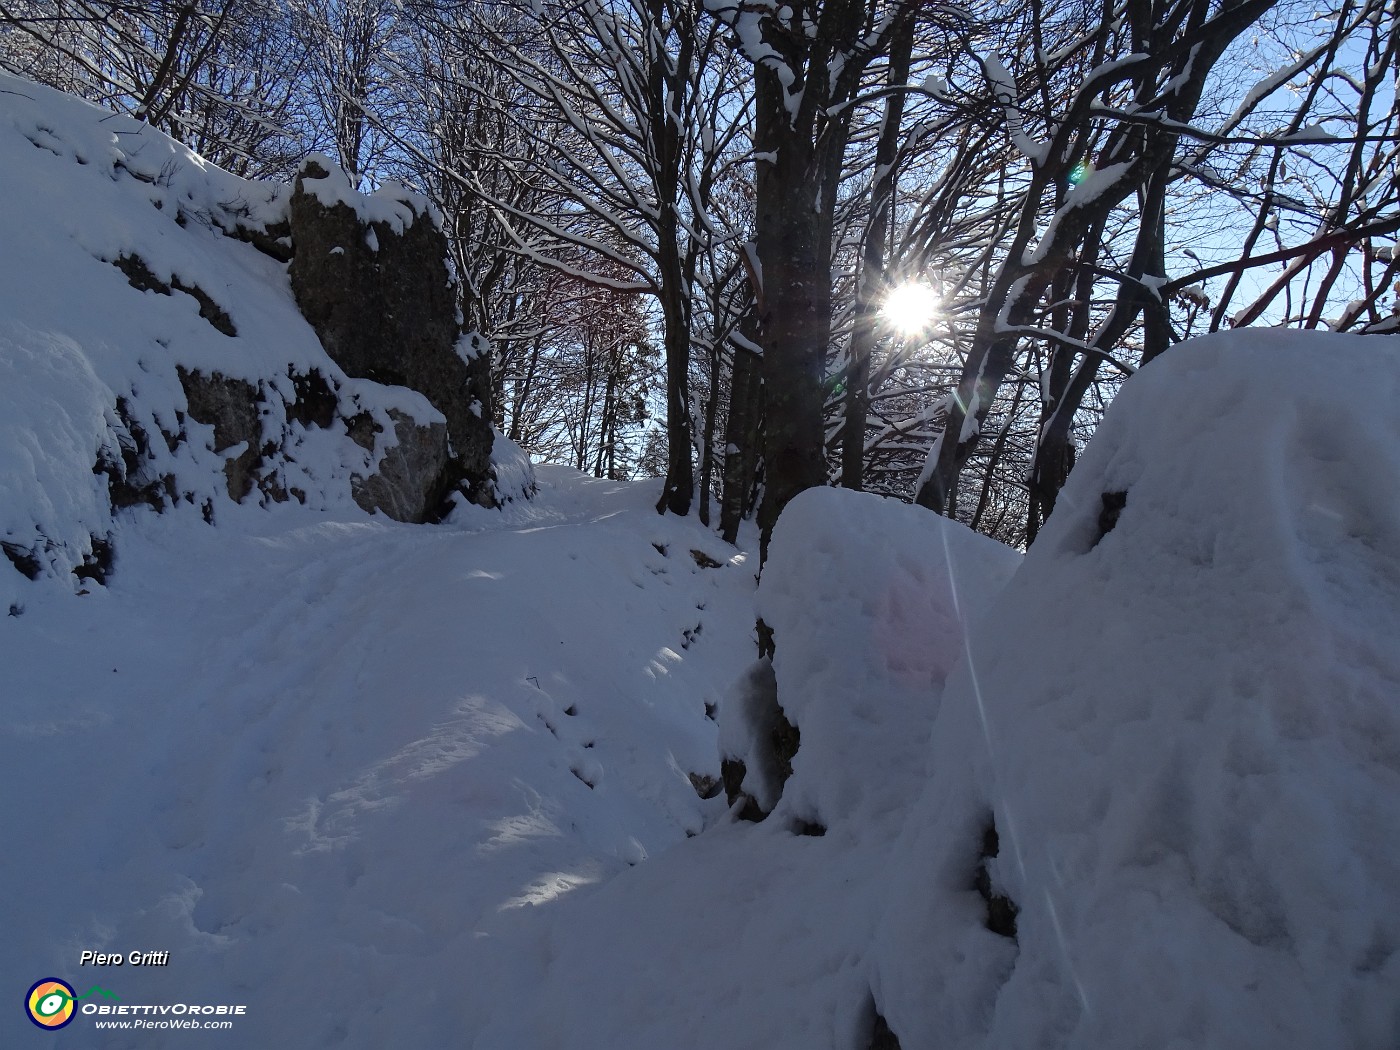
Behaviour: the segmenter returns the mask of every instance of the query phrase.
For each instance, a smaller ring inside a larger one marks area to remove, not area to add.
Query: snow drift
[[[776,526],[756,605],[775,634],[777,694],[801,733],[801,745],[770,816],[758,824],[731,820],[616,878],[585,898],[563,901],[485,1027],[470,1044],[478,1050],[573,1050],[630,1047],[846,1050],[868,1046],[873,1017],[871,953],[903,817],[925,782],[929,730],[947,674],[963,651],[964,631],[1020,562],[1018,554],[947,519],[890,499],[838,489],[813,489],[794,499]],[[724,749],[738,754],[755,727],[732,693],[720,711]],[[751,772],[763,765],[750,755]]]
[[[1400,499],[1400,363],[1392,339],[1239,331],[1176,347],[1125,386],[1074,473],[1046,530],[976,631],[934,723],[929,782],[908,823],[879,949],[877,998],[905,1047],[1393,1047],[1400,1034]],[[1018,907],[1014,940],[991,933],[972,882],[981,862],[995,887]],[[994,824],[1000,849],[983,858],[982,834]]]

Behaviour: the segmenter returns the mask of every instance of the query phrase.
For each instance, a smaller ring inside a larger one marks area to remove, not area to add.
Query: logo
[[[48,1030],[55,1030],[64,1027],[72,1021],[75,1013],[75,1000],[96,994],[115,1001],[118,997],[108,990],[95,986],[82,995],[77,995],[70,984],[57,978],[45,978],[35,983],[26,995],[26,1008],[29,1018],[35,1025]]]
[[[71,985],[56,978],[45,978],[35,983],[30,989],[26,997],[26,1007],[29,1018],[35,1025],[48,1030],[55,1030],[64,1027],[72,1021],[75,1013],[74,1002],[76,995]]]

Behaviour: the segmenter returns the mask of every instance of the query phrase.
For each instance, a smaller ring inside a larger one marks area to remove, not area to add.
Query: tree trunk
[[[824,485],[827,477],[823,420],[825,359],[830,340],[831,310],[831,213],[825,198],[833,197],[823,156],[809,134],[795,131],[785,105],[786,90],[773,71],[761,66],[756,69],[756,151],[758,155],[756,186],[757,211],[755,244],[762,278],[759,337],[766,412],[763,458],[767,485],[759,512],[762,561],[776,520],[788,502],[806,488]]]
[[[670,512],[680,516],[688,515],[694,492],[694,479],[692,457],[692,424],[690,416],[688,381],[689,357],[689,311],[683,287],[680,260],[673,229],[669,238],[663,233],[661,256],[663,276],[660,298],[663,312],[666,371],[666,419],[668,466],[662,494],[657,504],[658,513]]]
[[[700,453],[701,473],[699,519],[707,528],[710,524],[710,507],[715,459],[713,444],[717,420],[722,360],[721,346],[716,342],[711,354],[708,396],[704,408]]]
[[[726,542],[735,543],[740,523],[748,507],[758,465],[761,439],[759,424],[762,412],[761,360],[753,350],[736,343],[731,381],[730,404],[725,436],[726,443],[723,473],[723,494],[721,506],[721,533]],[[745,319],[741,329],[745,334],[756,333],[756,320],[751,313]]]
[[[655,151],[654,179],[660,211],[656,225],[658,256],[659,297],[663,316],[667,395],[667,475],[657,507],[658,513],[688,514],[694,496],[693,429],[688,382],[690,356],[691,286],[680,249],[680,221],[676,204],[680,196],[682,163],[680,126],[671,105],[685,93],[695,45],[694,32],[682,32],[676,55],[649,54],[647,64],[651,148]],[[652,0],[649,7],[653,26],[664,23],[665,5],[661,0]]]

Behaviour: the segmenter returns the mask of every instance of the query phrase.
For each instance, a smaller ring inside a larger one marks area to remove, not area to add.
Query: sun
[[[886,295],[881,313],[886,322],[903,335],[915,335],[927,329],[939,313],[941,305],[937,292],[926,283],[910,280],[893,286]]]

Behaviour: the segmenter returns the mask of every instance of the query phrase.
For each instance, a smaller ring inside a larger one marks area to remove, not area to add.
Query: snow
[[[945,676],[963,651],[963,624],[979,613],[1021,560],[1016,553],[928,512],[877,496],[817,488],[795,498],[777,524],[755,607],[775,633],[779,698],[802,731],[802,746],[777,808],[761,825],[721,823],[589,893],[565,899],[526,968],[472,1046],[497,1050],[514,1047],[843,1048],[868,1040],[872,945],[885,895],[886,862],[900,831],[906,806],[924,779],[928,729]],[[731,740],[732,691],[720,713],[722,735]],[[821,837],[793,833],[802,822],[816,821],[827,829]]]
[[[1064,201],[1052,216],[1034,248],[1028,249],[1023,253],[1023,265],[1029,267],[1040,262],[1053,245],[1058,226],[1062,219],[1076,210],[1087,207],[1099,197],[1117,188],[1123,175],[1132,167],[1132,162],[1120,162],[1100,168],[1091,168],[1081,182],[1071,185]]]
[[[494,436],[491,455],[491,470],[494,481],[492,493],[497,504],[504,504],[528,498],[534,494],[537,488],[537,481],[532,461],[527,453],[503,434],[493,428]]]
[[[309,167],[319,168],[325,175],[303,180],[303,189],[329,209],[339,204],[351,208],[363,224],[384,223],[394,233],[403,234],[419,215],[428,215],[439,228],[443,222],[441,213],[425,196],[394,181],[386,181],[370,195],[362,194],[352,185],[347,175],[333,159],[323,154],[315,153],[307,157],[300,166],[300,173],[306,173]],[[366,236],[366,242],[373,252],[378,250],[378,240],[371,229]]]
[[[701,802],[687,774],[718,775],[715,726],[704,713],[750,653],[752,565],[695,523],[655,515],[655,487],[596,482],[563,468],[543,468],[540,496],[503,512],[467,507],[450,527],[412,527],[381,520],[338,520],[299,508],[237,508],[212,529],[187,517],[146,515],[122,536],[119,572],[84,597],[20,579],[23,615],[0,619],[0,664],[6,668],[6,717],[0,729],[0,785],[10,803],[3,812],[6,951],[0,981],[22,990],[47,973],[110,988],[125,1002],[244,1002],[234,1038],[237,1045],[451,1045],[484,1026],[496,979],[508,977],[519,929],[569,894],[582,893],[721,817],[723,801]],[[170,950],[167,968],[77,969],[79,951]],[[106,1047],[202,1046],[201,1032],[152,1032],[98,1039]],[[94,1045],[91,1018],[80,1018],[54,1045]],[[29,1045],[23,1018],[6,1020],[6,1046]],[[722,568],[699,568],[689,549],[701,549]]]
[[[1261,101],[1287,83],[1310,66],[1322,55],[1326,53],[1326,45],[1321,45],[1304,53],[1296,55],[1291,62],[1272,72],[1255,83],[1243,97],[1221,129],[1222,133],[1226,133],[1238,126],[1247,115],[1254,111]]]
[[[1400,437],[1386,408],[1400,392],[1400,370],[1382,339],[1241,332],[1174,349],[1125,387],[1029,557],[998,593],[1016,557],[911,508],[837,490],[804,493],[778,523],[757,607],[776,629],[778,694],[803,736],[776,810],[760,825],[722,824],[596,889],[566,898],[500,1007],[470,1045],[477,1047],[842,1047],[866,1045],[877,1008],[905,1045],[989,1048],[1091,1046],[1392,1047],[1400,1022],[1394,990],[1400,980],[1400,860],[1392,831],[1400,825],[1400,659],[1392,643],[1400,626]],[[978,864],[1019,909],[1015,939],[989,931],[975,880]],[[1103,491],[1129,493],[1117,525],[1098,541]],[[993,821],[1000,841],[997,855],[978,861]],[[820,838],[798,833],[811,820],[826,825]],[[1362,393],[1351,378],[1376,378]]]
[[[900,808],[899,798],[912,788],[893,773],[910,768],[919,774],[929,708],[963,649],[964,624],[973,620],[1021,561],[1017,553],[956,523],[898,501],[836,489],[817,489],[800,494],[785,511],[775,533],[757,601],[757,612],[774,631],[776,647],[773,663],[784,713],[804,734],[791,779],[783,794],[783,809],[829,825],[839,820],[873,820]]]
[[[737,45],[747,59],[756,66],[764,66],[770,69],[784,88],[783,103],[790,121],[795,120],[801,105],[803,90],[794,88],[798,78],[780,52],[764,39],[764,26],[766,22],[775,25],[779,32],[800,32],[802,28],[793,24],[794,9],[785,5],[780,8],[770,0],[756,4],[731,5],[720,0],[705,0],[705,8],[732,29]]]
[[[81,536],[104,531],[109,516],[105,477],[92,474],[93,455],[107,434],[108,389],[98,380],[82,351],[69,339],[57,333],[33,331],[12,320],[0,321],[0,392],[23,392],[24,397],[5,397],[5,409],[0,416],[0,510],[0,537],[30,550],[41,546],[39,523],[66,522]],[[65,576],[83,561],[77,548],[54,547],[45,550],[50,570]],[[10,596],[14,584],[7,566],[0,576],[0,603]]]
[[[478,332],[465,332],[459,338],[454,349],[459,358],[465,363],[470,364],[476,360],[484,354],[490,355],[490,342]]]
[[[1182,288],[1178,294],[1184,299],[1201,308],[1208,309],[1211,305],[1209,297],[1202,285],[1198,284]]]
[[[1321,124],[1313,123],[1301,127],[1282,136],[1280,141],[1307,144],[1320,144],[1340,141],[1336,136],[1326,130]]]
[[[948,95],[948,86],[945,78],[937,74],[928,74],[921,83],[921,90],[939,100],[945,100]]]
[[[1400,437],[1387,407],[1400,392],[1400,371],[1383,339],[1240,331],[1178,348],[1149,365],[1118,397],[1023,567],[970,638],[969,659],[952,674],[934,729],[930,784],[911,818],[901,889],[894,890],[880,966],[891,1026],[909,1044],[945,1046],[1392,1046],[1400,1024],[1395,988],[1400,986],[1400,857],[1390,830],[1400,826],[1400,659],[1392,641],[1400,630]],[[994,877],[1021,907],[1016,945],[995,952],[963,894],[937,891],[971,869],[976,825],[993,811],[1002,842]],[[1103,492],[1127,492],[1119,523],[1098,542]]]
[[[1400,432],[1395,338],[1241,330],[1174,347],[1127,381],[1025,558],[924,510],[843,489],[803,492],[778,520],[759,588],[751,528],[733,548],[693,520],[655,514],[658,482],[603,482],[530,458],[499,434],[492,452],[499,511],[460,503],[442,526],[410,526],[367,515],[349,501],[345,436],[284,421],[308,502],[262,506],[219,497],[223,458],[199,432],[156,464],[214,507],[112,511],[93,457],[135,440],[114,404],[149,430],[183,411],[176,364],[282,385],[289,367],[321,369],[349,406],[440,419],[421,397],[340,376],[295,311],[281,265],[222,235],[247,195],[265,218],[283,198],[220,172],[146,129],[9,78],[0,85],[0,242],[24,247],[0,257],[0,539],[39,548],[46,572],[29,581],[0,559],[0,897],[0,984],[19,993],[45,975],[112,990],[123,1004],[244,1003],[233,1032],[96,1029],[94,1016],[41,1035],[14,1010],[0,1025],[4,1047],[463,1046],[481,1050],[841,1050],[869,1045],[877,1010],[906,1048],[1210,1047],[1393,1050],[1400,1022]],[[724,752],[763,762],[752,736],[756,615],[774,630],[776,698],[802,735],[788,780],[769,769],[764,822],[743,823],[710,793]],[[159,278],[199,285],[232,315],[238,336],[216,332],[186,295],[138,294],[110,262],[137,252]],[[114,536],[118,560],[105,585],[71,577],[94,534]],[[168,966],[78,966],[83,951],[169,951]],[[1014,938],[989,929],[983,890],[1016,906]]]
[[[980,58],[993,98],[1005,110],[1004,115],[1012,142],[1020,153],[1038,167],[1046,162],[1050,147],[1048,142],[1034,139],[1024,131],[1024,123],[1019,107],[1019,95],[1014,76],[997,55],[989,54]]]
[[[163,208],[177,207],[207,223],[233,231],[239,224],[260,228],[285,217],[289,188],[252,183],[217,168],[185,147],[131,117],[115,113],[11,75],[0,73],[0,91],[4,96],[0,126],[0,136],[6,141],[7,159],[24,154],[20,141],[58,159],[91,168],[82,179],[91,192],[101,194],[99,174],[115,184],[130,178],[144,184],[147,203]],[[103,225],[103,213],[80,197],[64,199],[61,192],[74,184],[66,178],[43,188],[38,198],[18,198],[33,202],[55,199],[64,201],[92,224]],[[13,165],[7,164],[6,173],[20,174]],[[34,167],[28,159],[21,168]],[[39,170],[57,171],[53,166]]]

